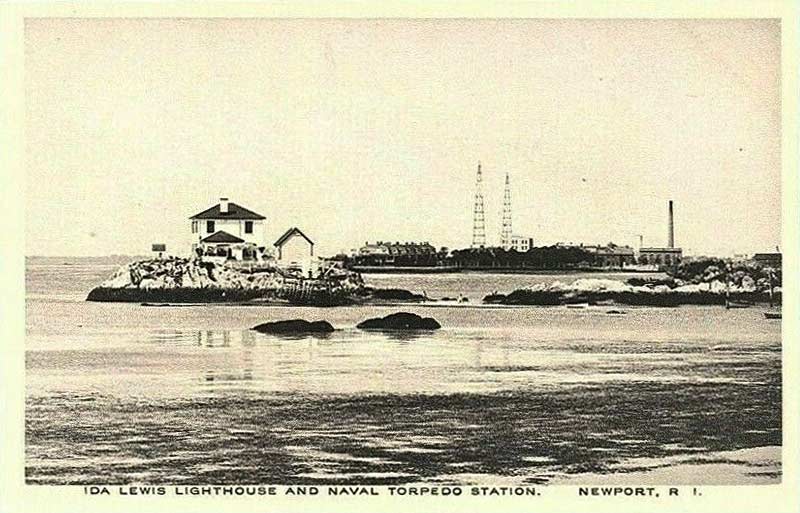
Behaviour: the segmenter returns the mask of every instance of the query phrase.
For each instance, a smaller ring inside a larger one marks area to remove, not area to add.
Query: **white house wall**
[[[205,238],[218,231],[223,231],[240,238],[247,242],[255,244],[258,246],[267,246],[266,240],[266,223],[262,220],[253,220],[253,233],[249,234],[245,234],[245,220],[220,219],[212,220],[203,219],[197,220],[198,226],[198,233],[193,234],[195,242]],[[215,224],[213,232],[207,232],[207,221],[214,221]]]
[[[280,251],[280,261],[286,263],[307,263],[312,256],[312,247],[306,239],[300,235],[294,234],[286,241],[285,241]]]

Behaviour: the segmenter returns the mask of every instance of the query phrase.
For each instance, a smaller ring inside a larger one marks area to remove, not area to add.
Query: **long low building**
[[[365,256],[371,255],[391,257],[404,256],[427,255],[436,254],[436,248],[428,242],[402,242],[389,242],[379,241],[373,244],[367,243],[359,249],[358,254]]]
[[[757,263],[766,267],[781,268],[782,264],[782,254],[778,252],[774,253],[757,253],[753,255],[752,260]]]
[[[681,248],[669,247],[641,247],[639,251],[638,263],[648,265],[676,265],[680,263],[683,257]]]

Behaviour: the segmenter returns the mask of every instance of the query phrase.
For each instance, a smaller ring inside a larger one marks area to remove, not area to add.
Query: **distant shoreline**
[[[461,274],[513,274],[536,275],[547,275],[593,273],[606,274],[604,273],[624,274],[628,273],[632,274],[655,275],[664,274],[664,271],[615,268],[588,268],[566,269],[540,269],[485,267],[473,268],[451,267],[405,267],[383,266],[354,266],[349,269],[360,274],[450,274],[454,273]]]
[[[477,274],[544,275],[575,274],[586,273],[660,275],[664,271],[617,268],[577,268],[555,269],[512,268],[492,267],[463,267],[441,266],[354,266],[349,270],[366,275],[395,274],[415,274],[419,275],[436,274]],[[101,265],[114,265],[118,266],[141,260],[153,258],[148,256],[124,255],[110,255],[108,256],[25,256],[27,266],[33,263],[52,265],[76,265],[80,262]]]

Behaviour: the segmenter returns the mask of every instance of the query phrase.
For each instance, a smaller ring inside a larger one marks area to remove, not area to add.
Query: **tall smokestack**
[[[673,201],[669,199],[668,206],[668,248],[674,248],[674,229],[673,206]]]

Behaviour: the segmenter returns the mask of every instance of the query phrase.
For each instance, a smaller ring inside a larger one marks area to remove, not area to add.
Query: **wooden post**
[[[730,309],[730,274],[731,266],[729,262],[726,267],[726,299],[725,301],[726,309]]]
[[[774,301],[773,296],[774,292],[773,283],[773,274],[774,272],[772,268],[768,268],[769,284],[769,304],[771,309],[774,305]]]

